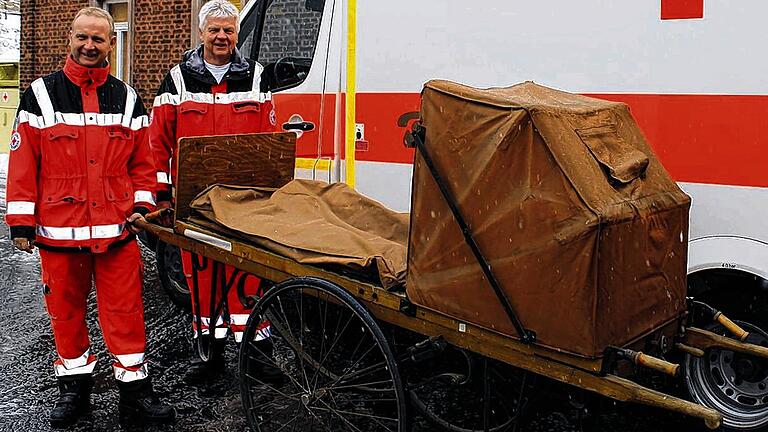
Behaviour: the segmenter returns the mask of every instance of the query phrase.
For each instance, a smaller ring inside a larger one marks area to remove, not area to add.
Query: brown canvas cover
[[[279,189],[241,186],[214,185],[201,192],[190,206],[200,216],[236,232],[244,238],[273,252],[307,264],[335,266],[370,275],[388,289],[402,285],[405,279],[408,226],[408,215],[395,212],[356,192],[343,183],[328,184],[323,182],[306,180],[293,180]]]
[[[528,82],[507,88],[477,89],[446,81],[429,81],[422,92],[421,118],[426,129],[426,146],[495,275],[525,328],[536,331],[537,343],[582,356],[599,357],[607,345],[624,345],[680,316],[685,308],[689,197],[682,192],[660,164],[625,105],[563,92]],[[515,337],[515,330],[475,259],[421,155],[417,151],[414,172],[406,290],[412,302]]]

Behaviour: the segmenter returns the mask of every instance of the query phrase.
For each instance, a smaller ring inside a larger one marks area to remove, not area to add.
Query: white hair
[[[204,31],[209,17],[216,18],[223,18],[234,17],[236,24],[236,31],[239,31],[240,27],[239,18],[239,11],[236,6],[226,0],[211,0],[203,5],[200,10],[198,18],[199,18],[199,30]]]

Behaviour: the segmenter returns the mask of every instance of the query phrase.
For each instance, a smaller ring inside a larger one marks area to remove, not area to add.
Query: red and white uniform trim
[[[58,360],[54,362],[54,372],[55,376],[60,377],[73,375],[90,374],[93,372],[96,364],[96,358],[90,354],[90,349],[88,349],[80,356],[73,359],[67,359],[60,356]]]

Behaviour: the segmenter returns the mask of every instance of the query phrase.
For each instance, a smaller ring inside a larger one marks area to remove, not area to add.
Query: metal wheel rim
[[[768,362],[759,362],[745,378],[743,363],[749,360],[746,356],[735,354],[731,351],[716,349],[710,349],[705,352],[705,356],[700,358],[689,355],[686,356],[686,385],[693,400],[701,404],[715,409],[723,414],[723,423],[726,427],[739,430],[753,430],[768,424]],[[763,342],[768,342],[768,335],[755,326],[744,322],[738,323],[751,333],[759,335]],[[723,334],[717,326],[711,330]]]
[[[428,397],[443,395],[446,396],[453,391],[462,392],[461,388],[465,388],[464,393],[471,391],[469,384],[482,381],[479,369],[481,368],[477,364],[473,367],[460,371],[460,375],[464,376],[464,382],[460,383],[455,382],[443,383],[437,386],[426,381],[420,384],[414,383],[409,385],[408,395],[413,406],[424,418],[434,425],[447,431],[454,432],[480,432],[484,431],[481,419],[473,419],[479,423],[472,425],[467,417],[461,417],[458,419],[442,418],[440,412],[435,412],[435,408],[440,408],[445,411],[450,412],[454,411],[448,407],[456,405],[449,402],[448,406],[443,405],[444,401],[440,401],[433,407],[431,402],[420,395],[418,391],[421,386],[432,387]],[[488,432],[501,432],[510,429],[516,422],[518,414],[513,412],[514,408],[499,403],[499,394],[493,394],[490,400],[494,405],[491,409],[495,421],[488,425]],[[501,378],[497,371],[491,374]],[[476,362],[468,357],[467,361]],[[461,423],[456,421],[461,419]]]
[[[405,411],[405,395],[394,358],[383,334],[375,322],[356,300],[342,289],[326,281],[313,278],[298,278],[273,286],[259,301],[250,315],[240,352],[241,395],[249,426],[254,431],[273,432],[277,430],[291,430],[299,426],[297,430],[380,430],[404,432],[406,428]],[[311,356],[316,347],[296,329],[305,329],[305,322],[293,327],[279,313],[291,308],[286,295],[303,288],[326,292],[336,305],[344,305],[344,312],[351,311],[351,319],[357,319],[350,328],[357,330],[359,324],[368,335],[359,336],[360,344],[366,346],[349,354],[349,369],[329,371],[337,366],[338,352],[332,361],[327,361],[338,341],[330,327],[322,332],[332,336],[321,339],[319,355],[313,366],[305,360],[308,352]],[[273,385],[248,374],[253,365],[264,363],[265,358],[253,341],[262,318],[270,318],[275,355],[269,360],[279,368],[284,378],[283,384]],[[396,413],[383,415],[366,404],[389,400]],[[376,354],[366,360],[374,359],[373,366],[356,365],[368,354],[359,353],[377,352],[373,348],[380,349],[381,363],[376,362]],[[379,380],[379,372],[388,375],[390,380]],[[325,352],[322,347],[327,341],[330,348]],[[304,350],[302,355],[297,354],[294,348]],[[367,423],[373,427],[360,427],[362,423]],[[280,414],[289,415],[284,421]],[[327,382],[336,379],[335,384]]]

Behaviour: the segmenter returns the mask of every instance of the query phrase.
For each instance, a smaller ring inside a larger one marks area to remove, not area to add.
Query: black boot
[[[175,418],[175,411],[173,407],[160,401],[160,399],[154,394],[150,378],[145,378],[131,382],[125,382],[117,381],[120,396],[118,408],[119,408],[120,423],[126,423],[137,422],[149,424],[160,424],[171,423]]]
[[[253,361],[250,362],[248,373],[255,380],[271,384],[281,384],[285,379],[285,375],[277,365],[274,356],[274,350],[271,338],[265,339],[251,343],[251,352]]]
[[[50,425],[54,428],[65,428],[75,424],[79,417],[86,413],[90,410],[90,396],[93,385],[93,380],[90,374],[85,375],[78,375],[66,376],[57,378],[59,390],[59,396],[50,413]]]
[[[225,352],[226,339],[215,339],[210,347],[209,359],[206,362],[199,358],[193,360],[184,376],[184,381],[188,384],[192,385],[205,383],[213,381],[219,377],[226,369],[224,352]]]

